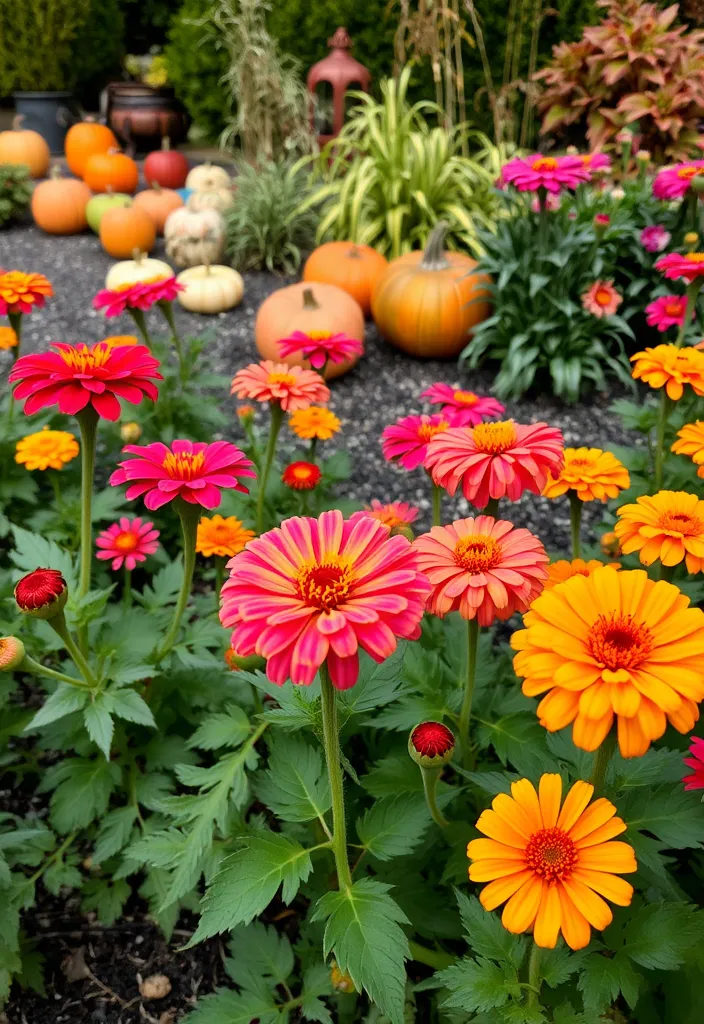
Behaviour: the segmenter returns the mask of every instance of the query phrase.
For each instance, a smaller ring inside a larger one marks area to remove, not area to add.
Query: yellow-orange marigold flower
[[[697,421],[693,423],[684,425],[677,433],[678,440],[674,442],[671,449],[673,453],[685,455],[691,458],[695,465],[699,467],[696,474],[700,477],[704,477],[704,421]]]
[[[24,437],[17,442],[16,447],[15,461],[19,464],[24,464],[27,470],[44,470],[48,469],[61,470],[63,466],[72,461],[79,453],[79,444],[74,435],[65,431],[51,430],[46,425],[42,430]]]
[[[636,379],[641,379],[652,388],[658,389],[664,386],[669,398],[676,401],[682,397],[685,385],[689,384],[697,395],[704,396],[704,352],[691,348],[679,348],[673,344],[661,344],[637,353],[630,358],[634,365],[631,375]]]
[[[324,407],[311,406],[305,409],[296,410],[290,415],[289,424],[293,433],[301,439],[310,440],[314,439],[321,440],[328,440],[340,431],[341,423],[338,417],[328,409]]]
[[[28,274],[20,271],[0,271],[0,316],[9,313],[19,313],[30,314],[34,309],[43,307],[47,298],[53,295],[52,285],[44,275],[37,273]]]
[[[608,557],[621,557],[622,551],[619,540],[615,532],[610,531],[603,534],[600,539],[601,550],[604,555]]]
[[[653,741],[663,735],[668,721],[681,733],[689,733],[700,715],[697,705],[704,697],[704,611],[690,606],[690,600],[668,581],[651,581],[643,570],[615,572],[606,566],[587,577],[578,575],[538,597],[524,616],[525,628],[512,634],[511,646],[518,652],[514,658],[515,673],[524,679],[522,690],[527,697],[545,694],[537,709],[541,725],[552,733],[573,723],[572,741],[582,749],[593,751],[604,741],[616,717],[620,752],[625,758],[643,755]]]
[[[563,469],[557,477],[549,476],[542,494],[549,498],[557,498],[572,490],[582,502],[597,500],[603,501],[617,497],[620,491],[630,486],[629,472],[618,459],[610,452],[595,448],[565,448]]]
[[[101,343],[109,348],[130,347],[142,344],[135,335],[123,335],[121,336],[109,336],[101,340]]]
[[[621,907],[630,905],[634,887],[618,875],[638,870],[633,848],[628,843],[611,841],[626,830],[626,824],[616,814],[616,807],[603,797],[590,804],[595,787],[583,781],[576,781],[562,801],[562,780],[559,774],[543,774],[537,792],[530,780],[522,779],[511,783],[511,795],[500,793],[480,816],[475,827],[488,838],[474,839],[468,845],[469,879],[487,883],[479,898],[487,912],[505,903],[501,922],[508,931],[517,934],[532,930],[536,945],[554,949],[561,931],[568,946],[575,950],[588,946],[592,928],[603,931],[612,921],[612,911],[602,896]]]
[[[596,570],[605,566],[617,570],[621,568],[620,563],[607,563],[594,559],[587,561],[579,558],[571,561],[567,560],[560,560],[549,564],[546,568],[548,577],[544,584],[544,590],[548,590],[561,583],[577,575],[589,576]]]
[[[0,326],[0,351],[4,350],[8,350],[17,346],[18,342],[16,333],[12,327],[6,326]]]
[[[704,502],[692,493],[663,490],[652,496],[640,496],[635,503],[623,506],[616,511],[619,519],[615,526],[615,532],[621,542],[624,554],[639,552],[641,564],[648,565],[659,559],[664,566],[676,566],[685,560],[688,573],[699,573],[704,569]]]
[[[244,527],[242,522],[234,516],[226,517],[216,514],[211,517],[202,516],[198,525],[197,532],[196,551],[206,557],[218,556],[223,557],[232,557],[242,551],[248,542],[255,536],[255,532]]]

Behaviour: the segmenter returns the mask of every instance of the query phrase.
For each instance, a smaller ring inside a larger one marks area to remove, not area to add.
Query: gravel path
[[[459,370],[455,362],[413,360],[389,346],[379,337],[373,325],[367,325],[366,356],[355,370],[333,384],[331,406],[343,421],[343,444],[353,459],[353,474],[345,493],[357,501],[405,499],[422,508],[422,525],[427,527],[430,507],[428,482],[420,469],[411,474],[387,464],[380,453],[379,437],[384,426],[409,413],[422,411],[418,395],[436,380],[471,387],[480,393],[489,392],[493,375],[487,370],[469,376]],[[0,266],[44,273],[54,285],[55,296],[43,311],[25,320],[23,350],[42,349],[52,340],[93,342],[108,333],[133,332],[130,319],[112,321],[109,332],[105,330],[103,316],[92,309],[91,303],[113,261],[102,251],[94,234],[52,238],[29,226],[18,226],[0,233]],[[263,298],[286,282],[268,273],[245,273],[245,297],[239,308],[212,318],[188,313],[177,306],[177,321],[182,333],[196,335],[209,331],[217,334],[212,350],[217,371],[232,374],[245,363],[258,359],[253,336],[254,317]],[[511,404],[507,412],[519,422],[545,421],[562,428],[568,445],[588,444],[603,447],[632,444],[633,440],[607,410],[611,397],[595,395],[578,406],[568,408],[548,397],[529,398]],[[527,495],[515,510],[514,521],[537,532],[550,549],[567,549],[569,539],[568,502],[553,502]],[[585,522],[599,524],[602,508],[594,503],[586,508]],[[463,498],[456,503],[459,515],[469,514]],[[4,383],[8,356],[0,352]],[[234,409],[233,399],[223,397],[224,406]],[[152,255],[163,259],[161,244]]]

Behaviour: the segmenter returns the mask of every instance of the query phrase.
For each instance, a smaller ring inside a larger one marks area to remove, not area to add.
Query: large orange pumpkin
[[[489,315],[490,309],[485,286],[490,280],[488,276],[474,273],[477,262],[467,255],[442,250],[448,226],[441,222],[432,230],[424,252],[407,253],[393,260],[375,287],[372,297],[372,314],[381,335],[398,348],[414,356],[426,358],[451,358],[457,356],[468,341],[468,332]]]
[[[152,187],[136,194],[132,204],[147,213],[153,219],[158,234],[163,235],[166,221],[170,213],[184,205],[183,199],[176,191],[161,187],[155,183]]]
[[[95,192],[105,192],[110,189],[115,192],[132,194],[136,191],[139,181],[139,174],[137,165],[134,160],[115,149],[111,149],[104,153],[95,153],[89,157],[86,163],[83,177],[87,185]]]
[[[365,325],[362,311],[358,303],[343,290],[332,284],[301,282],[278,290],[269,295],[258,311],[255,323],[255,340],[258,351],[264,359],[281,360],[278,341],[295,331],[322,331],[336,333],[343,332],[350,337],[363,341]],[[339,363],[328,363],[325,376],[329,378],[340,376],[357,363],[356,359]],[[289,364],[309,366],[308,362],[300,357],[291,355],[284,360]]]
[[[54,167],[51,178],[36,185],[32,196],[31,209],[34,220],[38,227],[49,234],[62,235],[72,235],[87,228],[86,206],[92,195],[86,184],[74,178],[61,178],[59,167]]]
[[[89,158],[96,154],[105,154],[111,149],[119,149],[119,144],[112,130],[104,125],[87,120],[71,126],[66,136],[64,147],[67,164],[72,172],[79,177],[83,178]]]
[[[45,139],[37,131],[21,129],[22,115],[18,115],[14,118],[12,130],[0,132],[0,164],[25,165],[29,167],[30,173],[33,178],[41,178],[45,176],[49,168],[50,162],[50,149]]]
[[[388,266],[386,258],[372,247],[345,241],[327,242],[315,249],[306,262],[303,273],[304,281],[327,283],[338,286],[349,294],[358,302],[367,317],[371,312],[371,296],[375,285]]]
[[[128,207],[118,207],[106,211],[101,218],[99,236],[104,249],[116,259],[128,259],[136,248],[146,254],[151,251],[156,241],[156,228],[152,219],[145,211],[134,206]]]

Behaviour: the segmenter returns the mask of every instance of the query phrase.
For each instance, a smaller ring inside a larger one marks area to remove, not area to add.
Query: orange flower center
[[[389,527],[394,528],[398,526],[405,525],[406,521],[392,512],[382,509],[378,509],[371,512],[371,517],[376,519]]]
[[[539,172],[546,171],[553,171],[557,169],[558,163],[555,158],[547,157],[541,157],[534,161],[532,165],[532,169]]]
[[[163,467],[171,478],[185,481],[189,481],[198,477],[203,468],[205,461],[204,453],[182,453],[178,454],[170,453],[166,456],[163,463]]]
[[[578,853],[573,840],[560,828],[548,828],[540,830],[532,835],[526,847],[525,858],[527,866],[546,881],[553,882],[569,877],[578,863]]]
[[[685,259],[691,262],[699,264],[704,263],[704,253],[698,252],[690,252],[685,255]]]
[[[678,301],[674,301],[669,303],[665,305],[665,313],[669,316],[679,316],[682,311],[682,304]]]
[[[332,336],[332,332],[329,331],[317,330],[306,331],[308,338],[314,341],[322,341],[329,340]]]
[[[662,529],[679,534],[683,536],[700,536],[704,531],[704,523],[695,516],[685,513],[674,513],[666,512],[659,517],[658,524]]]
[[[211,538],[220,544],[228,544],[235,541],[236,535],[232,528],[226,524],[218,524],[211,527]]]
[[[612,294],[609,290],[605,289],[598,289],[595,295],[595,300],[597,304],[603,307],[608,306],[612,299]]]
[[[293,477],[298,480],[307,481],[311,479],[315,472],[308,466],[297,466],[291,470]]]
[[[347,599],[354,578],[349,563],[334,557],[321,564],[315,563],[302,566],[297,575],[296,588],[299,596],[307,605],[324,610],[331,610],[336,608]]]
[[[692,166],[686,166],[679,169],[677,173],[678,177],[682,179],[689,180],[696,176],[704,175],[704,168],[700,168]]]
[[[273,384],[280,384],[288,386],[292,386],[296,384],[296,379],[295,375],[288,373],[270,373],[268,377],[268,383]]]
[[[135,533],[128,531],[121,531],[115,538],[114,543],[116,549],[122,552],[129,552],[133,551],[138,547],[139,539]]]
[[[88,373],[97,368],[105,366],[111,355],[111,348],[99,343],[91,352],[85,344],[69,351],[61,350],[59,354],[66,364],[77,373]]]
[[[595,465],[596,465],[595,460],[585,457],[570,459],[568,464],[565,468],[566,470],[573,469],[594,469]]]
[[[456,564],[472,575],[476,575],[499,565],[501,558],[501,546],[494,538],[484,535],[474,535],[460,539],[454,548],[454,556]]]
[[[470,391],[457,390],[453,394],[453,400],[464,405],[471,406],[475,405],[479,400],[477,395]]]
[[[651,630],[644,624],[635,622],[632,615],[618,615],[613,612],[610,616],[600,615],[591,627],[586,640],[586,645],[589,652],[599,665],[613,671],[637,668],[648,656],[654,647],[654,639]]]
[[[488,454],[499,454],[508,450],[516,443],[517,437],[515,426],[511,420],[494,423],[482,423],[473,428],[472,437],[477,449]]]
[[[420,426],[418,430],[418,439],[424,442],[429,442],[433,436],[448,429],[449,424],[444,420],[435,424],[425,423]]]

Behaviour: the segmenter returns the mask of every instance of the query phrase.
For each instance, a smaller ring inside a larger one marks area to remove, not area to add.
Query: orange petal
[[[573,875],[569,878],[563,879],[562,883],[577,908],[595,929],[602,930],[611,923],[613,915],[608,905],[600,896]]]
[[[542,892],[542,884],[540,879],[531,873],[531,877],[521,886],[508,901],[502,913],[502,923],[507,930],[515,934],[523,933],[533,924],[540,904]]]
[[[609,689],[613,710],[615,714],[631,718],[636,715],[640,706],[641,700],[640,693],[630,681],[629,682],[617,684],[612,684]]]
[[[501,843],[521,850],[525,849],[526,839],[493,810],[487,808],[480,816],[476,824],[476,828],[485,835]]]
[[[575,842],[576,847],[581,850],[606,842],[623,833],[627,827],[621,818],[614,816],[603,825],[595,829],[583,838]]]
[[[617,717],[619,750],[623,758],[629,758],[641,756],[646,753],[650,745],[650,740],[645,734],[637,718]]]
[[[557,822],[557,827],[568,832],[576,823],[589,803],[593,796],[594,788],[591,784],[578,780],[571,788],[566,797]]]
[[[507,794],[501,793],[492,800],[492,808],[501,819],[528,840],[535,830],[531,819],[514,799]]]
[[[495,859],[502,858],[514,860],[522,860],[524,856],[523,851],[500,843],[494,840],[481,838],[470,841],[467,847],[467,856],[474,860],[485,858],[491,858]]]
[[[590,719],[580,713],[575,719],[572,737],[576,746],[588,751],[594,751],[601,745],[611,728],[613,721],[613,712],[608,712],[602,719]]]
[[[539,830],[542,826],[542,822],[539,799],[534,786],[528,779],[521,779],[511,784],[511,795],[516,802],[521,807],[530,826],[530,834]]]
[[[619,876],[599,871],[577,869],[572,877],[578,878],[591,888],[619,906],[629,906],[631,902],[633,893],[633,886],[624,879]]]
[[[607,842],[585,849],[580,849],[579,858],[579,867],[601,871],[625,873],[636,871],[637,865],[633,849],[629,844],[622,842]]]
[[[469,880],[476,882],[488,882],[520,872],[523,868],[523,864],[519,861],[508,861],[502,858],[500,859],[481,859],[473,862],[469,867]]]
[[[611,687],[600,680],[581,692],[579,703],[579,713],[589,719],[600,720],[612,710],[610,692]]]
[[[491,882],[483,888],[479,896],[482,906],[488,911],[493,910],[508,899],[528,880],[534,878],[534,872],[527,870]]]
[[[590,940],[591,932],[589,924],[583,914],[579,911],[562,885],[558,884],[558,890],[561,908],[561,930],[567,945],[574,950],[578,950],[587,946]]]
[[[559,934],[562,920],[562,914],[560,896],[556,885],[543,882],[541,902],[536,918],[533,935],[534,940],[537,945],[544,948],[554,948]]]
[[[616,806],[605,798],[601,797],[588,807],[569,831],[570,838],[575,842],[582,839],[604,824],[616,814]]]
[[[557,731],[565,727],[573,721],[579,707],[580,697],[579,692],[555,687],[540,701],[536,710],[541,722],[549,722],[549,731]]]
[[[559,815],[562,793],[562,780],[559,774],[542,774],[539,784],[539,797],[543,828],[553,828],[556,824]]]

